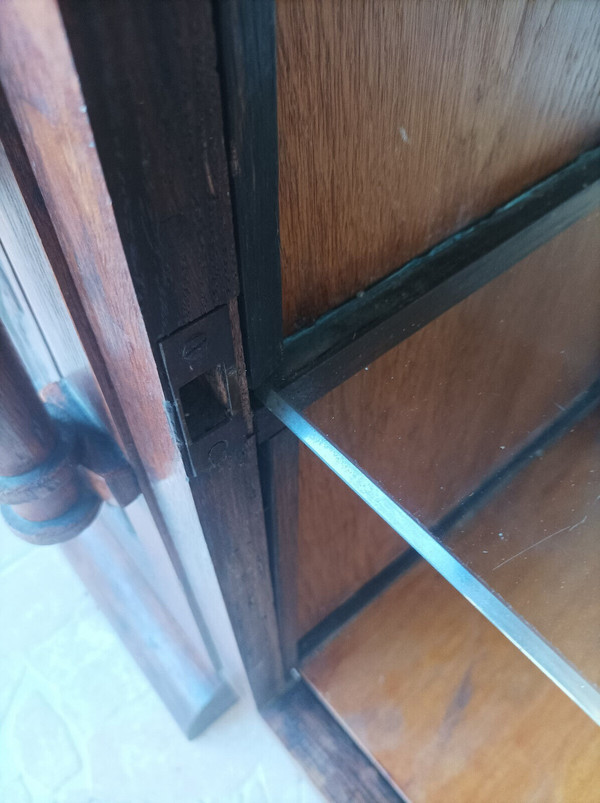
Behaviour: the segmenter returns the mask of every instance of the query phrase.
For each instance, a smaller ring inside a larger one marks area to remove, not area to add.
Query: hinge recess
[[[221,306],[162,340],[159,345],[175,408],[181,436],[183,456],[193,476],[213,468],[234,452],[242,449],[246,438],[246,429],[242,414],[238,376],[227,306]]]

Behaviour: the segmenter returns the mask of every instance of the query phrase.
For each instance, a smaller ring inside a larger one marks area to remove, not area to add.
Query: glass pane
[[[600,483],[600,412],[600,215],[595,213],[566,230],[502,275],[394,348],[302,413],[273,393],[267,404],[299,437],[595,719],[600,722]]]

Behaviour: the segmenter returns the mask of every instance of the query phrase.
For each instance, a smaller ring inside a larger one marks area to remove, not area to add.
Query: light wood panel
[[[574,803],[598,801],[600,786],[600,729],[452,588],[427,565],[421,563],[367,609],[304,668],[304,672],[354,737],[379,761],[413,803],[485,803],[503,799],[515,803]]]
[[[600,374],[600,214],[595,214],[576,224],[404,342],[309,408],[307,416],[427,525],[431,525],[477,487],[484,477],[505,462],[537,428],[549,422]],[[339,487],[341,482],[302,451],[300,462],[299,593],[299,627],[311,626],[365,582],[397,548],[392,533],[384,524],[372,524],[374,515]]]
[[[277,51],[280,185],[280,220],[284,324],[288,333],[318,316],[474,219],[486,213],[600,141],[600,18],[598,1],[456,0],[277,0]]]

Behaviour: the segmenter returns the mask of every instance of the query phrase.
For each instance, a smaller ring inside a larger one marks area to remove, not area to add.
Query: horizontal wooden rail
[[[285,339],[281,367],[268,384],[285,394],[287,400],[296,407],[305,408],[437,317],[505,271],[566,228],[591,212],[600,204],[600,148],[584,154],[572,163],[471,226],[446,240],[423,255],[414,259],[358,296],[319,318],[313,325]],[[260,441],[273,434],[273,428],[259,414],[258,427]]]

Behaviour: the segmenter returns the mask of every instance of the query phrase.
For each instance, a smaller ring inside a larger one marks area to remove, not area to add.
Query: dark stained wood
[[[66,47],[49,25],[47,33],[54,34],[56,80],[52,87],[52,95],[48,86],[38,86],[37,82],[44,77],[43,65],[35,77],[24,72],[25,54],[21,73],[13,69],[5,48],[3,55],[0,95],[0,121],[2,138],[8,162],[2,163],[2,185],[13,184],[3,193],[9,212],[3,212],[3,238],[11,231],[7,245],[18,260],[32,260],[31,273],[36,274],[39,295],[47,297],[48,312],[43,324],[53,323],[48,327],[50,342],[68,367],[67,374],[71,381],[87,367],[76,344],[80,340],[104,395],[110,400],[110,411],[102,411],[114,421],[114,433],[130,457],[135,449],[127,421],[106,364],[106,355],[122,348],[115,339],[108,338],[101,348],[97,325],[104,309],[89,318],[82,297],[87,290],[98,295],[90,268],[87,287],[71,273],[71,261],[78,252],[86,267],[103,266],[110,251],[107,245],[101,260],[101,241],[106,244],[111,216],[102,221],[102,201],[108,206],[107,198],[98,198],[95,210],[90,200],[95,189],[92,181],[98,177],[91,167],[97,165],[96,153],[88,147],[92,135],[79,106],[72,108],[82,96],[72,92],[68,82],[69,70],[57,56],[69,57]],[[41,61],[50,44],[31,22],[31,18],[24,13],[23,17],[13,16],[13,56],[21,49],[27,54],[35,41]],[[44,89],[62,111],[62,125],[78,131],[78,140],[61,141],[59,121],[47,116],[39,115],[18,97],[18,93],[35,92],[42,97]],[[76,325],[76,334],[71,323],[59,323],[61,294]],[[90,209],[78,208],[78,215],[71,214],[78,193],[83,196],[85,192]],[[56,279],[43,279],[39,266],[45,262],[45,253]],[[65,215],[70,222],[59,239],[61,214]],[[29,134],[29,153],[21,137],[20,126]],[[72,187],[77,169],[81,172],[80,187]],[[115,287],[116,294],[121,293],[121,305],[126,297],[125,287]],[[111,249],[117,253],[121,250],[117,239]],[[34,4],[30,3],[25,11],[35,14]],[[14,249],[15,243],[26,244],[26,249]],[[7,168],[15,174],[13,182]],[[31,215],[32,229],[26,218]],[[28,113],[32,115],[31,126],[28,120]],[[60,183],[62,193],[55,191]],[[9,32],[8,22],[2,27]],[[71,106],[66,105],[67,96]]]
[[[101,501],[89,488],[76,467],[79,459],[77,438],[51,417],[39,398],[3,324],[0,321],[0,497],[2,516],[16,535],[39,546],[67,541],[79,534],[94,519]]]
[[[299,442],[289,430],[284,430],[259,446],[258,455],[269,546],[270,560],[283,661],[286,672],[297,665],[297,638],[298,626],[297,617],[298,509],[298,468]]]
[[[533,802],[595,801],[600,783],[600,729],[426,563],[421,562],[356,618],[303,668],[305,674],[353,737],[384,767],[407,797],[415,803],[506,800],[527,803]]]
[[[280,220],[284,322],[286,333],[302,327],[478,217],[484,215],[599,142],[600,113],[598,40],[600,24],[596,3],[512,0],[461,2],[307,0],[277,0],[277,54],[280,175]]]
[[[281,279],[279,249],[275,20],[275,6],[273,0],[260,0],[250,3],[243,0],[226,0],[215,4],[216,19],[225,116],[225,131],[232,190],[232,198],[241,290],[240,303],[249,383],[252,388],[262,384],[273,371],[281,357],[282,320],[281,315]]]
[[[600,218],[598,212],[576,224],[402,343],[309,408],[308,416],[371,475],[381,480],[389,492],[430,527],[521,447],[532,432],[548,423],[597,377],[600,362],[599,291]],[[309,629],[385,566],[380,558],[394,559],[401,547],[384,525],[372,525],[373,513],[360,512],[361,503],[340,489],[340,481],[301,449],[300,460],[299,581],[299,623]]]
[[[10,3],[2,7],[0,74],[27,156],[20,161],[8,154],[32,216],[48,217],[50,234],[35,222],[43,242],[54,235],[60,256],[51,263],[131,461],[174,569],[205,640],[212,635],[240,689],[246,682],[206,543],[198,518],[168,414],[169,388],[157,371],[158,336],[198,316],[218,300],[227,304],[237,291],[225,152],[221,132],[221,116],[211,3],[138,4],[63,4],[77,75],[58,9],[47,0],[34,0],[28,4]],[[239,599],[227,600],[249,674],[255,670],[254,685],[263,688],[281,669],[257,476],[238,481],[237,520],[222,510],[230,486],[207,485],[205,499],[212,498],[214,507],[202,509],[205,522],[221,517],[217,530],[244,541],[249,526],[257,525],[254,548],[244,553],[246,578],[257,585],[244,591],[225,579],[221,586],[233,595],[248,595],[256,604],[242,605]],[[246,636],[251,630],[269,656],[257,661]],[[253,458],[239,464],[241,473],[256,472],[255,446]],[[33,191],[24,174],[34,166]],[[218,570],[226,574],[229,566],[223,554]],[[156,74],[168,62],[169,76]],[[203,622],[202,609],[211,624],[209,633]],[[230,554],[243,552],[234,540]]]
[[[333,803],[401,803],[404,799],[393,785],[357,746],[327,710],[304,681],[299,681],[263,711],[263,716],[284,744],[302,765],[319,790]]]
[[[206,656],[197,651],[162,605],[159,598],[137,569],[119,542],[128,533],[123,533],[124,521],[117,511],[105,507],[96,523],[79,538],[63,547],[65,554],[127,647],[133,655],[172,715],[188,738],[194,738],[224,712],[236,700],[232,691]]]
[[[207,0],[177,0],[167,3],[122,2],[105,4],[102,0],[61,0],[60,6],[125,253],[151,343],[218,306],[237,294],[237,280],[227,170],[223,141],[221,107],[211,3]]]
[[[247,387],[236,322],[238,282],[229,193],[212,4],[207,1],[141,5],[133,0],[108,6],[95,0],[83,3],[64,1],[61,6],[125,255],[156,362],[160,364],[158,340],[221,305],[229,305],[232,342],[236,353],[242,405],[249,426]],[[269,567],[254,440],[240,438],[239,454],[190,484],[251,686],[260,701],[275,693],[281,685],[281,662]],[[180,518],[174,561],[181,561],[182,575],[197,564],[197,536],[185,531],[174,500],[170,500],[171,517]],[[174,402],[161,368],[161,401]]]
[[[283,672],[270,574],[269,560],[254,437],[249,437],[245,444],[241,455],[229,455],[211,470],[190,481],[199,516],[221,587],[224,595],[255,698],[259,704],[263,704],[283,688]]]

